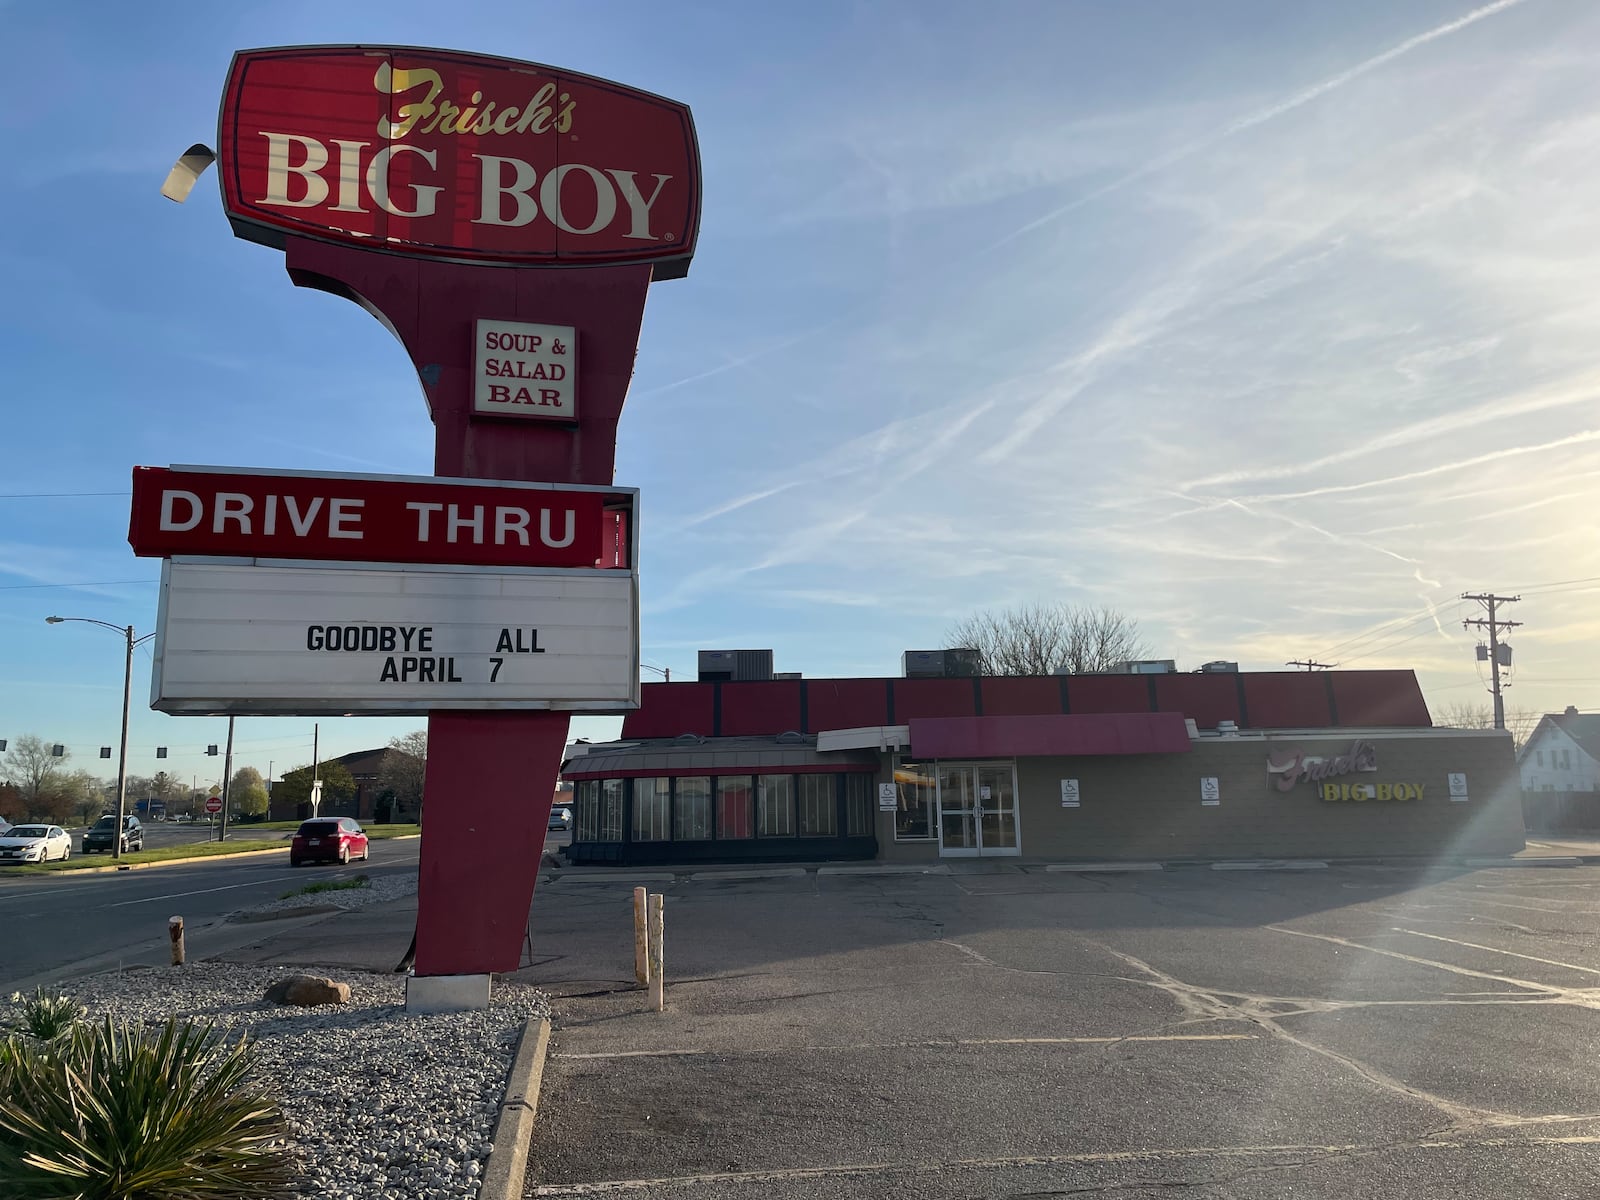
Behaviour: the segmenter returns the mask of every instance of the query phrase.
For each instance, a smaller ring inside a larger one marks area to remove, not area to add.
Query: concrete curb
[[[1048,873],[1096,872],[1100,873],[1164,871],[1165,867],[1159,862],[1129,862],[1107,861],[1109,862],[1055,863],[1045,865],[1044,870]]]
[[[1317,870],[1327,869],[1329,865],[1327,861],[1315,860],[1236,860],[1211,863],[1211,869],[1217,871],[1232,871],[1241,870],[1272,871]]]
[[[1574,867],[1585,864],[1584,858],[1575,856],[1543,856],[1526,858],[1500,857],[1468,858],[1461,861],[1463,866],[1476,868],[1505,867],[1519,868],[1526,867]]]
[[[124,871],[141,870],[226,859],[261,856],[287,853],[288,845],[271,849],[212,854],[129,864],[63,869],[37,873],[35,877],[56,876],[71,878],[94,874]]]
[[[529,1147],[534,1128],[551,1028],[548,1018],[530,1018],[524,1027],[509,1075],[493,1136],[493,1147],[484,1168],[478,1195],[479,1200],[521,1200]]]
[[[949,865],[937,863],[921,864],[898,864],[886,863],[873,865],[859,865],[823,866],[818,868],[818,874],[832,876],[914,874],[945,875],[953,874]]]

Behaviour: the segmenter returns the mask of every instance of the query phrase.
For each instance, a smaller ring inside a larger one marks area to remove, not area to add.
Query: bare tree
[[[981,611],[956,624],[946,633],[946,646],[975,648],[980,654],[984,673],[990,675],[1046,675],[1063,668],[1074,674],[1104,672],[1119,662],[1149,657],[1149,649],[1135,621],[1110,608],[1041,603],[1008,609]]]
[[[1437,707],[1433,713],[1433,724],[1439,727],[1469,729],[1494,729],[1493,709],[1490,701],[1470,702],[1454,701]],[[1512,736],[1514,749],[1519,752],[1540,721],[1540,714],[1521,708],[1507,710],[1505,716],[1506,729]]]
[[[51,746],[35,735],[25,734],[16,738],[5,755],[4,764],[0,769],[19,792],[23,808],[27,816],[55,820],[55,800],[63,774],[62,768],[71,754],[64,750],[60,757],[53,755]]]
[[[380,794],[389,798],[391,820],[397,819],[401,813],[420,814],[423,797],[427,749],[427,732],[425,728],[391,739],[388,749],[392,752],[385,755],[378,784]]]

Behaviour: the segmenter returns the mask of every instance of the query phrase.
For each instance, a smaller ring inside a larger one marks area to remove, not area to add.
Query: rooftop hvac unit
[[[1198,669],[1199,673],[1238,673],[1239,667],[1237,662],[1221,660],[1215,660],[1204,664]]]
[[[803,678],[803,672],[775,672],[772,677],[775,680],[798,680]]]
[[[943,650],[905,651],[902,657],[903,675],[907,678],[935,678],[972,677],[982,674],[980,651],[972,648],[951,648]]]
[[[773,674],[774,651],[768,650],[701,650],[698,656],[698,680],[703,681],[739,681],[772,680]]]
[[[1132,660],[1116,664],[1111,668],[1110,673],[1144,674],[1156,674],[1175,673],[1177,669],[1175,660]]]

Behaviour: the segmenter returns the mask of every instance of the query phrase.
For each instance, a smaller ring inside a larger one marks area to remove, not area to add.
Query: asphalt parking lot
[[[1302,871],[1219,871],[1200,867],[1121,875],[1012,868],[950,875],[796,873],[769,879],[661,876],[645,884],[667,895],[668,1012],[651,1014],[632,985],[631,887],[643,877],[570,872],[540,887],[534,902],[535,965],[525,973],[555,994],[556,1025],[526,1189],[529,1196],[729,1197],[1032,1197],[1101,1192],[1124,1196],[1271,1197],[1591,1195],[1600,1179],[1600,941],[1600,866],[1468,870],[1373,867]]]

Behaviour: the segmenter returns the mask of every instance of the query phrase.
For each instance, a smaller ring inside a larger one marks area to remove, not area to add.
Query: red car
[[[350,818],[319,818],[303,822],[293,839],[291,846],[290,865],[297,867],[307,862],[326,861],[347,864],[353,859],[366,860],[370,854],[368,838],[356,821]]]

